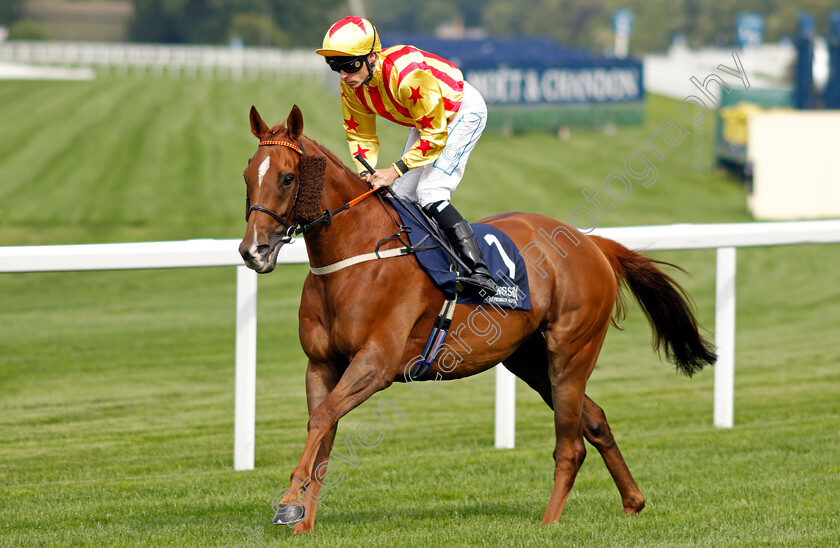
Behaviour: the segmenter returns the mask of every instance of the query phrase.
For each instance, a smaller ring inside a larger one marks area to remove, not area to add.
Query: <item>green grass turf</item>
[[[623,452],[648,502],[641,516],[623,516],[618,494],[596,451],[591,446],[558,526],[539,526],[551,488],[553,436],[551,413],[534,392],[517,383],[517,449],[493,450],[493,374],[447,383],[424,395],[398,384],[353,412],[339,425],[339,443],[386,398],[406,413],[375,449],[358,448],[359,466],[340,463],[343,483],[325,494],[313,535],[292,539],[289,529],[270,525],[272,497],[286,486],[305,439],[304,357],[297,341],[296,313],[305,265],[285,266],[260,279],[256,470],[232,471],[234,269],[226,268],[180,270],[0,275],[0,477],[2,546],[234,546],[250,542],[244,528],[260,528],[259,541],[294,546],[686,546],[836,546],[840,541],[840,319],[837,245],[739,249],[735,429],[712,427],[712,370],[687,380],[650,352],[650,332],[638,308],[632,309],[623,331],[612,330],[587,391],[605,409]],[[244,227],[242,171],[256,144],[248,129],[247,109],[255,103],[268,121],[281,120],[295,101],[304,111],[307,133],[346,157],[336,97],[320,82],[145,78],[130,75],[85,82],[0,83],[0,245],[13,245],[240,237]],[[562,219],[583,202],[580,188],[598,188],[664,117],[674,114],[676,102],[650,97],[647,128],[619,128],[615,135],[576,130],[568,143],[542,134],[482,137],[454,203],[472,220],[505,209],[536,211]],[[600,225],[749,221],[742,185],[710,170],[710,128],[669,150],[652,188],[637,186]],[[656,253],[687,268],[694,278],[678,276],[695,299],[702,324],[713,329],[714,251]],[[386,159],[402,148],[403,130],[381,123]]]

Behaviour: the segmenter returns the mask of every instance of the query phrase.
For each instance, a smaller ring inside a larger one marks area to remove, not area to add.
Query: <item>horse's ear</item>
[[[287,118],[286,123],[289,139],[293,141],[298,140],[303,133],[303,116],[301,111],[297,105],[294,104]]]
[[[250,119],[251,131],[258,139],[262,140],[269,134],[269,128],[263,120],[254,105],[251,106],[249,117]]]

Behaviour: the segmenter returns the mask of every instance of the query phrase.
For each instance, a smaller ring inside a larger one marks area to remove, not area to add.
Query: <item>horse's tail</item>
[[[690,298],[677,282],[658,268],[656,264],[671,266],[684,272],[681,268],[669,263],[648,258],[625,247],[617,242],[596,236],[590,236],[609,261],[619,280],[627,286],[640,304],[653,329],[653,345],[658,352],[664,347],[667,359],[681,371],[689,376],[700,370],[707,364],[713,365],[717,358],[714,345],[701,336],[693,311]]]

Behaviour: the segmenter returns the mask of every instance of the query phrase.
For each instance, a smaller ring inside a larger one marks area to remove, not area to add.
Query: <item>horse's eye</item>
[[[292,184],[294,182],[294,178],[295,178],[293,174],[288,174],[283,177],[282,183],[284,186],[288,186]]]

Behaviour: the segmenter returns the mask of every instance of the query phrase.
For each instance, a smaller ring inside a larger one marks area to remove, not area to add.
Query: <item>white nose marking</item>
[[[258,187],[261,187],[262,182],[264,177],[268,170],[270,163],[270,157],[267,156],[260,165],[258,169]]]
[[[254,230],[254,238],[250,247],[249,252],[254,259],[259,259],[259,255],[257,250],[258,246],[257,235],[257,229],[255,225]]]

